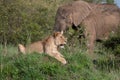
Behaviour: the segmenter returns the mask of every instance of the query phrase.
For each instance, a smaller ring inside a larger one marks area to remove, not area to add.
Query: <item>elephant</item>
[[[55,21],[54,30],[57,31],[65,30],[71,26],[72,25],[75,27],[77,27],[90,13],[94,11],[95,13],[95,11],[98,12],[103,12],[101,13],[108,12],[115,12],[113,11],[118,10],[118,7],[114,5],[104,4],[96,4],[90,3],[83,1],[81,1],[77,0],[79,1],[73,1],[73,2],[59,7],[56,14]]]
[[[94,5],[94,7],[93,12],[89,13],[91,14],[85,18],[81,23],[84,25],[85,29],[84,33],[87,38],[87,43],[86,43],[89,50],[89,53],[93,53],[95,41],[98,40],[107,40],[112,32],[112,34],[115,34],[117,32],[118,32],[120,24],[120,10],[116,5],[106,4],[97,4],[99,5]]]
[[[114,12],[114,14],[104,13],[106,14],[100,13],[96,13],[98,14],[92,13],[86,18],[82,21],[83,26],[84,24],[85,29],[84,33],[86,38],[87,38],[87,43],[86,43],[89,50],[89,53],[93,53],[95,41],[98,40],[107,40],[109,38],[110,34],[116,34],[114,33],[118,32],[119,28],[118,26],[120,25],[120,13],[118,16],[118,14]]]
[[[81,23],[83,19],[89,15],[92,9],[92,7],[90,7],[89,3],[88,3],[84,1],[74,1],[74,2],[64,5],[58,8],[55,19],[55,23],[54,28],[55,31],[59,31],[63,30],[64,31],[70,26],[73,24],[76,26],[77,26]]]
[[[120,12],[120,8],[117,8],[119,7],[114,4],[106,4],[108,3],[101,4],[97,4],[89,3],[93,9],[95,11],[93,12],[102,13],[107,13],[111,14],[115,12],[119,13]]]
[[[69,27],[73,27],[73,29],[77,30],[77,29],[80,24],[84,25],[83,27],[85,28],[84,33],[85,37],[87,40],[86,44],[88,48],[88,53],[93,53],[95,41],[98,39],[103,40],[109,39],[108,38],[111,32],[115,33],[117,29],[118,31],[118,27],[120,24],[120,10],[116,5],[104,4],[96,4],[90,3],[83,1],[74,1],[74,2],[61,6],[58,8],[55,19],[54,31],[66,31]]]

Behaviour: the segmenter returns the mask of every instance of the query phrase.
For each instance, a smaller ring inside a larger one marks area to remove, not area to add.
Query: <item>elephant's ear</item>
[[[89,5],[90,4],[84,1],[75,1],[72,5],[73,10],[72,14],[73,24],[76,26],[78,26],[82,21],[84,19],[89,15],[92,10],[92,7]]]

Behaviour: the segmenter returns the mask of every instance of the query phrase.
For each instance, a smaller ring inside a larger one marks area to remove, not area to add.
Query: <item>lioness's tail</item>
[[[18,44],[18,49],[21,53],[25,54],[25,48],[22,44]]]

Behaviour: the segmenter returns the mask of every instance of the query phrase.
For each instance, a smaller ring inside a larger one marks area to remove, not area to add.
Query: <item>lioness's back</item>
[[[27,46],[26,47],[26,51],[30,53],[32,52],[36,52],[43,53],[44,52],[43,49],[44,51],[43,46],[43,42],[41,41],[37,41],[39,42],[35,42]]]

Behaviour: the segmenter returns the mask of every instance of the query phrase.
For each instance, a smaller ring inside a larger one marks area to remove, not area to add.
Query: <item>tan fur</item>
[[[52,57],[53,57],[62,63],[65,64],[67,63],[64,57],[58,50],[58,49],[60,46],[61,45],[65,45],[67,40],[63,35],[64,34],[60,32],[56,32],[51,36],[50,36],[42,41],[38,41],[31,44],[26,47],[25,47],[21,44],[18,45],[19,51],[24,54],[29,53],[35,52],[42,53],[44,52],[45,53]]]
[[[18,44],[18,50],[24,54],[25,54],[25,48],[22,44]]]

